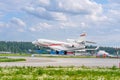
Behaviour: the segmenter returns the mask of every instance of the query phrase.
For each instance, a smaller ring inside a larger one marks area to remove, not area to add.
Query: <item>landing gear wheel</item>
[[[67,51],[64,51],[64,55],[67,55]]]
[[[56,54],[59,54],[59,51],[56,51]]]

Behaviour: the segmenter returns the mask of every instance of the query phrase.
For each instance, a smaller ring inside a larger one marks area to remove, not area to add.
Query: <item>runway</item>
[[[85,65],[83,66],[94,67],[98,67],[96,66],[103,67],[110,67],[115,66],[119,67],[120,59],[106,58],[49,58],[35,57],[9,57],[12,58],[25,58],[26,60],[27,61],[19,62],[0,62],[0,66],[2,67],[9,66],[35,66],[33,67],[38,66],[81,66]]]

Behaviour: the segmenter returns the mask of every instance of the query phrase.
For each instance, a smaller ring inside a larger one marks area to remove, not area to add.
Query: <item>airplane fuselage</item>
[[[83,48],[85,47],[77,43],[72,43],[59,41],[51,40],[43,39],[39,39],[35,41],[33,41],[33,45],[34,44],[38,46],[49,47],[55,50],[73,50],[77,49],[77,50],[81,48]]]

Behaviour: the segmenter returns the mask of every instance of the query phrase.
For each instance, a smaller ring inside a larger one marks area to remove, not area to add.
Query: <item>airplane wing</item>
[[[99,46],[95,47],[97,48],[81,48],[77,50],[74,51],[81,51],[92,50],[90,51],[94,50],[92,51],[99,49]]]
[[[97,44],[95,43],[97,42],[88,41],[84,41],[87,43]]]
[[[89,48],[84,50],[96,50],[100,47],[98,46],[95,48]]]

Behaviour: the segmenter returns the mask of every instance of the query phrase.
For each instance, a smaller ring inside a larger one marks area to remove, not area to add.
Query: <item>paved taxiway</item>
[[[97,67],[95,66],[104,67],[112,67],[113,65],[119,67],[120,59],[106,58],[48,58],[34,57],[9,57],[12,58],[25,58],[26,60],[27,61],[19,62],[0,62],[0,66],[2,67],[9,66],[83,66],[81,65],[92,67]]]

